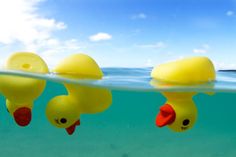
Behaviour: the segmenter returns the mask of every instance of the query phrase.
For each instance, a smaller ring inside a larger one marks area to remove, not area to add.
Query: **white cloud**
[[[27,47],[32,44],[34,44],[41,41],[46,40],[50,38],[53,31],[64,29],[66,28],[66,25],[62,22],[57,22],[55,19],[42,17],[38,12],[37,8],[38,4],[43,0],[8,0],[6,1],[0,1],[0,19],[1,23],[0,36],[0,43],[5,44],[11,44],[16,42],[20,42],[21,43]]]
[[[1,56],[1,64],[3,63],[2,58],[6,58],[11,52],[18,51],[25,51],[36,52],[40,55],[50,64],[57,61],[69,53],[82,50],[81,44],[75,39],[68,39],[64,41],[57,38],[53,33],[56,31],[60,31],[67,28],[66,24],[53,18],[48,18],[42,15],[39,9],[39,4],[46,0],[9,0],[5,1],[1,0],[0,3],[0,46]]]
[[[201,54],[207,53],[207,50],[205,49],[193,49],[193,52],[196,53],[203,53]]]
[[[147,59],[145,66],[150,67],[154,66],[153,65],[152,60],[151,59]]]
[[[205,49],[210,49],[210,46],[208,44],[204,44],[201,46]]]
[[[61,58],[68,56],[68,54],[74,53],[77,52],[77,53],[86,48],[87,47],[86,43],[80,43],[78,40],[74,39],[70,39],[65,41],[61,41],[56,39],[51,39],[47,41],[46,41],[45,45],[40,46],[42,54],[41,52],[40,54],[45,60],[48,64],[51,67],[55,66],[60,59],[61,61]],[[81,46],[82,45],[84,46]]]
[[[139,47],[144,48],[155,48],[156,49],[165,48],[168,46],[163,42],[161,41],[153,44],[136,45]]]
[[[135,19],[133,20],[138,19],[146,19],[147,17],[147,15],[143,13],[139,13],[139,14],[132,15],[131,18],[131,19]]]
[[[216,69],[219,70],[224,70],[231,69],[232,70],[236,69],[236,64],[234,63],[228,63],[224,62],[220,61],[222,62],[213,61],[213,63]]]
[[[229,16],[233,16],[235,14],[234,11],[229,10],[229,11],[226,12],[226,15]]]
[[[218,19],[217,19],[213,17],[203,17],[199,18],[194,18],[192,19],[193,21],[194,28],[195,27],[202,29],[209,29],[218,28],[220,24]]]
[[[100,32],[94,35],[92,35],[89,37],[90,41],[94,41],[95,42],[105,40],[109,40],[113,37],[111,35],[107,33]]]
[[[204,44],[199,48],[197,48],[193,49],[193,51],[194,53],[203,54],[207,53],[209,51],[210,47],[208,44]]]
[[[51,39],[47,41],[46,41],[45,45],[41,46],[42,47],[44,48],[42,54],[46,56],[53,56],[51,55],[56,54],[58,53],[68,51],[66,52],[71,51],[75,51],[79,50],[83,48],[86,48],[78,45],[83,45],[79,43],[76,39],[72,39],[64,41],[62,41],[55,39]]]

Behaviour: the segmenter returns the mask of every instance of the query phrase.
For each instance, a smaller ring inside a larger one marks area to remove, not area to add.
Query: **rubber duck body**
[[[168,86],[175,85],[182,85],[186,86],[191,85],[195,85],[207,83],[215,80],[215,71],[214,66],[208,58],[204,57],[190,57],[192,58],[187,58],[176,61],[163,64],[158,66],[153,69],[151,75],[153,79],[150,84],[156,87],[162,84],[168,84]],[[160,92],[165,96],[167,100],[165,104],[160,107],[160,111],[156,118],[156,125],[159,127],[168,126],[172,130],[176,132],[182,132],[187,130],[193,127],[196,121],[197,117],[197,108],[192,98],[195,95],[199,93],[195,92],[181,92],[176,91],[172,92]],[[157,84],[156,81],[162,82]]]
[[[76,126],[80,125],[80,114],[92,114],[104,111],[109,107],[112,101],[112,96],[110,90],[102,88],[91,87],[83,85],[77,84],[71,84],[65,83],[64,85],[67,90],[68,95],[63,95],[57,96],[50,100],[46,108],[46,114],[48,119],[51,124],[57,127],[61,128],[65,128],[69,135],[73,134],[76,128]],[[65,59],[59,63],[56,67],[54,71],[59,75],[70,78],[75,79],[87,79],[98,80],[102,78],[103,74],[101,70],[95,61],[90,57],[84,54],[74,54]]]
[[[13,116],[16,123],[20,126],[26,126],[30,123],[32,116],[32,110],[34,101],[42,94],[46,85],[46,81],[37,79],[20,77],[21,76],[14,76],[0,75],[0,90],[2,94],[6,97],[6,106],[9,113]],[[34,53],[26,52],[17,52],[10,56],[7,61],[5,67],[6,70],[14,70],[27,72],[45,74],[49,72],[48,68],[46,64],[41,57]]]

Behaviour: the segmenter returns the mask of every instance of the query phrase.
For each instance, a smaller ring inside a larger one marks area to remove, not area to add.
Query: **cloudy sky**
[[[0,0],[0,61],[2,65],[6,57],[12,53],[18,51],[27,51],[36,52],[46,60],[51,67],[55,65],[59,60],[73,53],[83,52],[95,58],[101,67],[142,67],[151,66],[172,60],[189,56],[197,56],[202,55],[210,57],[214,62],[218,69],[236,68],[236,0],[141,0],[137,1],[133,0],[34,0]]]

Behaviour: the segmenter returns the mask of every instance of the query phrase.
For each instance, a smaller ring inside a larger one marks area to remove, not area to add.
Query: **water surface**
[[[151,69],[117,69],[107,68],[103,70],[105,74],[105,79],[101,81],[91,81],[96,85],[111,86],[113,97],[113,103],[109,109],[102,113],[91,115],[82,115],[81,120],[81,124],[72,136],[68,136],[65,130],[53,127],[47,120],[45,114],[45,108],[47,103],[52,97],[66,93],[64,86],[60,83],[49,80],[45,91],[35,103],[33,110],[33,118],[31,124],[24,128],[17,126],[7,111],[5,105],[4,97],[0,97],[0,128],[0,146],[1,156],[16,157],[23,156],[21,157],[40,156],[49,157],[53,156],[64,157],[102,157],[106,156],[123,157],[154,157],[158,156],[165,157],[180,157],[184,156],[195,157],[232,157],[236,156],[236,120],[235,115],[236,107],[235,92],[236,74],[233,72],[217,72],[217,80],[214,88],[215,94],[211,96],[204,94],[198,94],[194,98],[199,113],[196,125],[192,129],[182,133],[177,133],[173,132],[167,128],[157,128],[155,125],[155,118],[159,110],[159,107],[165,103],[165,98],[154,88],[149,83],[150,79],[149,74]],[[226,90],[219,90],[218,92],[219,87]],[[51,75],[49,77],[56,77]]]

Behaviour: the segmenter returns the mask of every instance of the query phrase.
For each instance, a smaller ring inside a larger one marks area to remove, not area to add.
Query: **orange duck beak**
[[[70,135],[72,135],[74,132],[76,128],[76,126],[79,126],[80,124],[80,120],[77,121],[72,125],[70,127],[66,128],[67,133]]]
[[[175,119],[176,115],[174,109],[168,104],[164,104],[166,105],[161,106],[160,111],[158,114],[156,118],[156,124],[158,127],[162,127],[172,123],[176,120]]]

